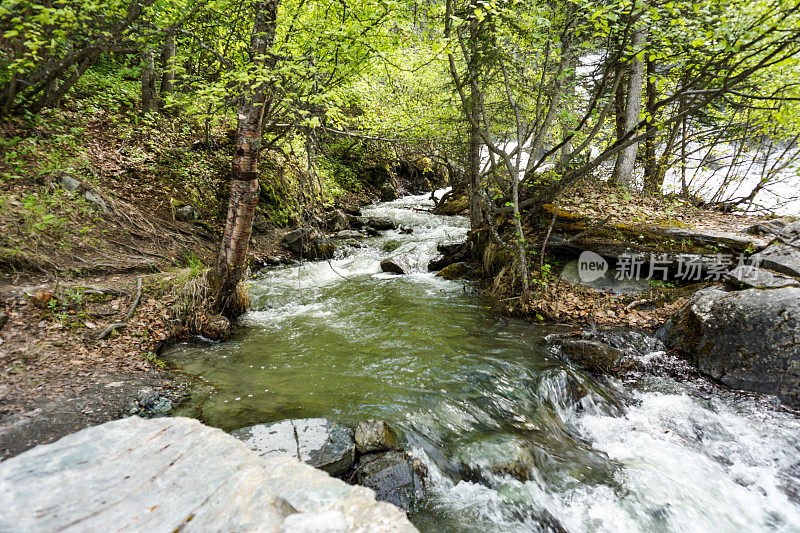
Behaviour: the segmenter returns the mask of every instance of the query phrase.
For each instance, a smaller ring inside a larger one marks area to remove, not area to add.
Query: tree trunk
[[[174,81],[175,75],[174,60],[176,53],[176,47],[174,33],[167,33],[161,53],[161,59],[162,75],[160,87],[160,96],[162,100],[162,105],[166,103],[166,99],[173,94],[174,88]]]
[[[470,205],[469,203],[470,225],[470,229],[477,229],[483,226],[482,205],[482,199],[480,195],[481,167],[481,148],[482,144],[480,134],[476,125],[470,124],[469,148],[469,185]],[[479,116],[480,109],[477,100],[478,95],[473,95],[472,112],[475,117]]]
[[[468,148],[469,168],[469,185],[468,183],[470,228],[474,230],[483,226],[482,206],[483,202],[480,195],[481,177],[481,148],[483,144],[480,134],[479,127],[482,106],[481,95],[477,88],[478,79],[475,79],[470,85],[471,89],[469,106],[474,121],[470,123],[470,131]],[[474,21],[469,25],[471,61],[475,61],[478,54],[478,29]],[[472,70],[477,78],[477,63],[473,63]]]
[[[151,49],[146,48],[141,51],[142,66],[141,77],[141,92],[142,114],[158,111],[158,99],[155,81],[154,54]]]
[[[249,304],[246,295],[236,289],[244,275],[253,220],[259,195],[258,160],[261,146],[262,124],[269,88],[264,82],[251,88],[249,95],[245,96],[238,110],[238,123],[235,149],[233,158],[230,197],[226,224],[217,260],[211,271],[209,280],[214,294],[214,305],[217,311],[229,317],[234,317],[245,311]],[[254,62],[270,67],[273,59],[265,59],[274,42],[278,7],[281,0],[267,0],[254,3],[256,12],[251,43],[251,56]]]
[[[634,57],[631,67],[630,72],[625,113],[625,133],[623,137],[631,135],[639,121],[642,101],[641,95],[644,78],[644,62]],[[629,188],[633,185],[633,175],[638,147],[638,143],[633,143],[621,151],[617,159],[617,165],[616,184],[622,187]],[[646,43],[646,30],[641,26],[634,33],[632,45],[634,53],[638,53]]]
[[[645,141],[645,162],[644,181],[645,191],[652,193],[657,193],[661,191],[661,184],[659,180],[658,164],[657,159],[656,148],[658,136],[657,131],[648,131]],[[656,68],[655,60],[648,58],[646,63],[647,69],[646,92],[646,110],[649,117],[648,126],[649,130],[655,122],[657,91],[655,74]]]

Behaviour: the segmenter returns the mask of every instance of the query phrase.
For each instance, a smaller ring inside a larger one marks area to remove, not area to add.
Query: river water
[[[443,280],[425,271],[438,243],[464,239],[468,222],[460,217],[438,217],[422,210],[430,204],[423,195],[365,208],[366,216],[387,216],[415,230],[410,236],[393,231],[365,240],[362,247],[345,247],[337,259],[263,271],[250,282],[253,310],[243,317],[230,343],[177,345],[163,356],[179,369],[197,379],[191,397],[178,413],[226,430],[288,418],[325,417],[352,425],[367,417],[384,418],[402,431],[408,446],[429,468],[429,501],[410,518],[423,531],[683,531],[800,531],[800,419],[768,402],[682,381],[646,374],[632,382],[598,381],[565,363],[548,346],[545,337],[555,330],[496,315],[488,303],[467,284]],[[418,262],[417,272],[401,276],[380,273],[379,260],[400,253],[411,253]],[[667,356],[643,353],[645,359]]]

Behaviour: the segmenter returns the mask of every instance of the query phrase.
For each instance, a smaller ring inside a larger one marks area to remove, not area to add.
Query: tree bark
[[[483,202],[480,193],[481,171],[481,148],[482,144],[480,134],[477,125],[470,124],[469,149],[469,188],[470,202],[469,206],[470,224],[470,229],[477,229],[483,226],[482,206]],[[478,95],[472,94],[472,112],[474,116],[479,116],[480,109],[477,101]]]
[[[644,80],[644,62],[634,57],[630,70],[625,113],[625,136],[633,135],[635,128],[639,121],[642,102],[642,87]],[[618,155],[616,167],[618,171],[616,175],[616,182],[620,187],[629,188],[633,185],[633,175],[638,147],[638,143],[633,143],[622,150]],[[632,45],[633,53],[638,53],[646,43],[646,28],[640,27],[634,33]]]
[[[152,50],[148,48],[144,48],[140,53],[142,61],[141,82],[141,94],[142,114],[158,111],[158,98],[155,80],[155,75],[154,54]]]
[[[659,179],[658,164],[656,150],[658,136],[658,132],[649,130],[645,139],[645,159],[644,182],[645,191],[652,193],[660,193],[662,184]],[[648,128],[655,122],[657,94],[656,80],[655,78],[656,64],[654,59],[648,58],[646,65],[647,74],[646,87],[646,109],[649,117]]]
[[[214,305],[217,311],[229,317],[235,317],[246,310],[249,303],[243,292],[238,292],[237,287],[243,278],[246,267],[248,247],[252,229],[252,224],[259,195],[258,162],[261,143],[263,115],[270,88],[264,82],[251,87],[249,94],[244,97],[238,111],[238,122],[236,142],[232,165],[231,185],[227,219],[218,257],[210,273],[210,281],[214,296]],[[281,0],[266,0],[255,3],[256,12],[251,43],[251,56],[255,64],[270,67],[272,60],[265,58],[274,43],[278,8]]]
[[[164,44],[162,48],[160,61],[162,69],[162,75],[160,87],[160,96],[162,100],[162,106],[168,97],[172,95],[174,90],[174,81],[175,75],[174,60],[176,53],[176,48],[175,37],[173,33],[168,33],[165,37]]]

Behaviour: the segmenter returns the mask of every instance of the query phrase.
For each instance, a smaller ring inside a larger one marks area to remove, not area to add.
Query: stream
[[[427,271],[426,263],[436,255],[436,243],[464,240],[468,224],[464,218],[435,216],[423,210],[432,204],[425,196],[413,196],[363,209],[366,216],[385,216],[414,229],[413,235],[392,231],[364,240],[362,247],[343,247],[335,260],[305,263],[262,271],[250,281],[253,310],[242,318],[231,342],[215,344],[198,342],[176,345],[162,356],[196,381],[190,397],[175,414],[194,417],[225,430],[288,418],[326,417],[350,425],[369,417],[385,419],[403,433],[407,448],[427,466],[429,497],[423,508],[409,516],[421,531],[655,531],[800,531],[800,419],[765,400],[723,391],[706,394],[694,383],[646,373],[633,382],[596,379],[559,359],[544,337],[560,330],[510,319],[494,312],[489,302],[467,283],[444,280]],[[381,273],[380,260],[402,252],[413,254],[419,264],[415,272],[403,276]],[[525,475],[509,476],[509,466]]]

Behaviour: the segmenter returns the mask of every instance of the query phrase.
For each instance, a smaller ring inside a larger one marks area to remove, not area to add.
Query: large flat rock
[[[353,431],[342,425],[324,418],[310,418],[308,419],[290,419],[272,423],[250,426],[233,431],[231,435],[241,440],[253,451],[263,458],[290,457],[335,475],[341,474],[353,465],[355,453],[355,444]]]
[[[132,417],[86,429],[48,445],[39,446],[0,464],[0,531],[90,531],[205,532],[209,531],[298,532],[308,531],[409,532],[416,531],[402,511],[387,503],[375,501],[373,492],[365,488],[352,486],[290,458],[262,459],[234,437],[188,418],[162,418],[147,420]]]

